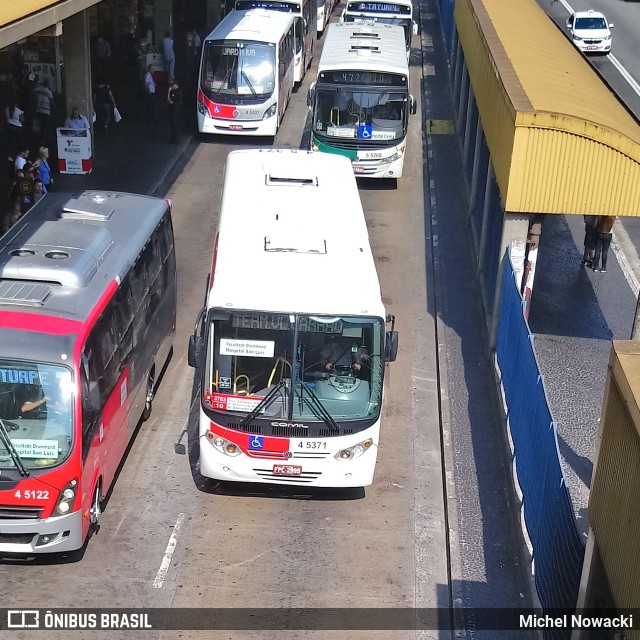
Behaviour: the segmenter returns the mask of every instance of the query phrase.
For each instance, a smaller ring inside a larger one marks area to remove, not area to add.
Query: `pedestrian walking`
[[[580,265],[590,267],[592,266],[596,240],[596,232],[595,227],[598,221],[599,216],[593,215],[584,215],[585,230],[584,243],[584,248],[583,257]]]
[[[66,118],[64,125],[65,128],[75,130],[82,130],[89,129],[90,127],[88,119],[83,115],[81,115],[78,107],[73,107],[70,116]]]
[[[100,131],[107,132],[113,117],[113,111],[116,105],[111,89],[102,76],[98,81],[98,83],[94,97],[94,110],[96,114],[96,128]]]
[[[51,112],[54,107],[54,97],[49,87],[47,79],[44,79],[40,85],[36,88],[34,93],[35,97],[35,110],[39,125],[41,139],[46,142],[49,142],[50,128],[50,120]]]
[[[164,66],[167,76],[167,81],[170,85],[175,78],[174,77],[175,62],[174,43],[173,39],[171,37],[170,32],[167,31],[162,42],[162,49]]]
[[[108,74],[108,64],[111,54],[111,48],[109,42],[100,35],[97,40],[95,49],[96,53],[97,69],[99,75],[106,78]]]
[[[170,85],[168,90],[167,99],[169,115],[169,119],[171,132],[171,143],[176,145],[179,141],[179,128],[180,108],[182,100],[182,93],[177,81],[174,80]]]
[[[596,225],[596,239],[593,262],[593,270],[596,272],[606,273],[607,269],[607,258],[610,245],[612,241],[612,228],[616,218],[615,216],[600,216]],[[599,266],[601,259],[601,268]]]
[[[148,123],[152,122],[156,122],[155,109],[155,99],[156,87],[152,72],[152,65],[148,65],[146,73],[143,80],[143,84],[145,93],[146,111],[146,118]]]

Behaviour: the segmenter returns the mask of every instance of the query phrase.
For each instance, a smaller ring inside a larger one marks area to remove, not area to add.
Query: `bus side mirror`
[[[385,362],[393,362],[397,359],[398,345],[398,332],[394,330],[386,332],[385,353]]]
[[[412,21],[412,29],[413,35],[418,35],[419,33],[419,27],[417,22],[416,21]]]
[[[312,107],[315,100],[315,81],[310,87],[308,91],[307,98],[307,105],[310,109]]]
[[[202,361],[202,355],[204,342],[202,336],[192,335],[189,337],[188,356],[188,366],[196,368],[200,368]]]
[[[417,103],[413,96],[410,96],[410,114],[412,115],[416,114],[417,110]]]
[[[346,10],[347,9],[344,9],[341,14],[339,20],[339,22],[341,25],[344,21]]]
[[[201,309],[197,317],[194,329],[194,333],[189,337],[188,356],[188,365],[195,368],[200,368],[202,361],[202,355],[204,347],[204,340],[203,336],[204,330],[204,323],[206,311],[206,307]]]

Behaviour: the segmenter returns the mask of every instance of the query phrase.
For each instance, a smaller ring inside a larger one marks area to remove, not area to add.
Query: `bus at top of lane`
[[[301,82],[311,62],[315,46],[316,34],[315,22],[316,8],[313,0],[236,0],[234,10],[241,11],[259,8],[272,11],[277,11],[294,14],[294,22],[295,58],[294,65],[294,82]]]
[[[372,483],[380,434],[385,363],[395,360],[398,342],[392,316],[386,316],[356,181],[346,158],[297,150],[248,150],[230,152],[226,165],[222,201],[205,307],[200,311],[189,347],[189,364],[198,368],[200,379],[200,471],[204,476],[220,480],[325,487],[361,487]]]
[[[402,176],[409,117],[416,112],[416,103],[409,91],[409,69],[406,54],[404,33],[402,27],[390,25],[342,23],[329,26],[318,68],[317,79],[308,92],[307,103],[312,112],[311,129],[311,150],[343,155],[351,160],[354,173],[366,177],[395,179]]]
[[[409,60],[412,40],[412,36],[418,34],[418,27],[417,22],[413,20],[413,11],[412,0],[391,0],[384,2],[356,0],[348,0],[346,6],[341,15],[340,22],[361,24],[366,23],[377,23],[401,26],[404,30],[407,54]]]
[[[290,99],[294,84],[294,65],[295,53],[294,16],[290,13],[252,9],[248,11],[231,11],[205,39],[201,57],[197,103],[198,128],[201,133],[264,136],[275,136]]]

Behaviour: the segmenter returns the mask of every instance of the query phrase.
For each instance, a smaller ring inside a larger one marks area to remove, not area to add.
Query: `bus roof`
[[[231,151],[227,160],[212,282],[208,300],[208,307],[290,313],[384,316],[379,283],[357,186],[349,161],[342,156],[290,149],[268,150]]]
[[[271,43],[278,43],[282,37],[290,28],[294,19],[291,13],[287,13],[262,9],[252,9],[244,11],[232,10],[216,27],[207,37],[206,41],[232,39]]]
[[[33,326],[44,316],[57,318],[56,328],[65,326],[69,329],[86,321],[111,283],[123,275],[135,260],[165,213],[168,205],[164,200],[138,195],[111,192],[85,191],[81,193],[49,193],[0,238],[0,327],[14,326],[10,318],[18,313],[24,318],[31,317]],[[40,332],[47,332],[46,323],[41,323]],[[63,333],[76,333],[70,329]]]
[[[376,23],[370,24],[344,23],[340,24],[330,23],[326,36],[317,72],[356,69],[360,70],[409,74],[404,30],[401,26]]]

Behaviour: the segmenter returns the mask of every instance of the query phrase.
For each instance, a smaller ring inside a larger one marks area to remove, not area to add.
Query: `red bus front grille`
[[[43,509],[39,507],[17,506],[11,505],[12,506],[0,505],[0,520],[27,519],[31,519],[36,520],[40,518]]]

